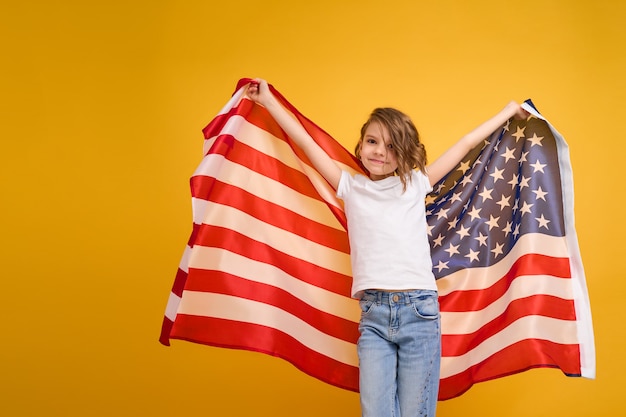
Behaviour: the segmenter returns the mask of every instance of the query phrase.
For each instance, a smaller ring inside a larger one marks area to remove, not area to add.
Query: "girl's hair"
[[[360,151],[365,132],[369,125],[374,122],[386,127],[390,135],[392,146],[396,156],[398,165],[395,173],[399,176],[405,190],[407,185],[407,178],[411,178],[409,174],[413,169],[417,169],[423,172],[427,163],[426,151],[424,146],[420,141],[418,132],[410,117],[398,110],[393,108],[376,108],[372,113],[361,129],[360,138],[355,148],[355,155],[360,161]]]

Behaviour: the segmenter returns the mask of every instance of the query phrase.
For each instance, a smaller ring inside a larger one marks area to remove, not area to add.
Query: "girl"
[[[370,176],[356,175],[352,176],[337,165],[294,118],[289,115],[272,94],[265,80],[257,79],[248,88],[248,97],[264,106],[282,128],[306,154],[314,166],[337,192],[337,196],[343,200],[347,218],[353,278],[352,297],[359,299],[362,312],[359,327],[360,335],[357,345],[359,361],[361,409],[363,417],[434,417],[438,393],[441,343],[437,289],[432,269],[425,215],[425,198],[435,184],[457,165],[472,148],[512,117],[526,117],[525,111],[513,101],[493,117],[463,137],[431,165],[426,166],[426,152],[413,123],[409,117],[397,110],[389,108],[375,109],[362,128],[355,153]]]

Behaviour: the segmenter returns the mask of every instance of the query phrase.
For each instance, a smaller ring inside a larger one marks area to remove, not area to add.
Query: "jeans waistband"
[[[431,290],[420,290],[398,291],[393,292],[376,290],[365,290],[361,298],[363,300],[374,301],[378,304],[410,304],[418,298],[425,296],[433,296],[437,297],[437,291]]]

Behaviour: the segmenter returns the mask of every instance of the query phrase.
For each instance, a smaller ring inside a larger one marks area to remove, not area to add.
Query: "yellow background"
[[[359,416],[358,395],[326,385],[300,372],[282,360],[265,355],[178,342],[167,348],[158,343],[160,324],[177,265],[192,227],[188,180],[201,158],[202,129],[226,102],[240,77],[266,77],[300,110],[351,149],[363,120],[374,106],[396,106],[413,116],[433,159],[461,135],[514,99],[530,98],[569,142],[575,177],[577,230],[588,282],[596,333],[598,373],[596,381],[566,377],[556,370],[537,370],[477,385],[460,398],[440,403],[438,416],[625,416],[622,386],[626,370],[624,326],[624,191],[623,180],[626,53],[626,1],[375,1],[365,0],[185,1],[181,0],[33,1],[4,1],[0,15],[0,171],[1,245],[0,416]]]

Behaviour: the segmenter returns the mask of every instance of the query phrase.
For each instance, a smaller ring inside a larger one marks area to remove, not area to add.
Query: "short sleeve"
[[[342,171],[340,179],[338,185],[336,195],[339,199],[344,199],[349,192],[351,188],[352,177],[350,175],[347,171]]]
[[[426,172],[419,171],[415,171],[414,177],[416,177],[427,194],[433,191],[433,187],[431,186],[429,178]]]

